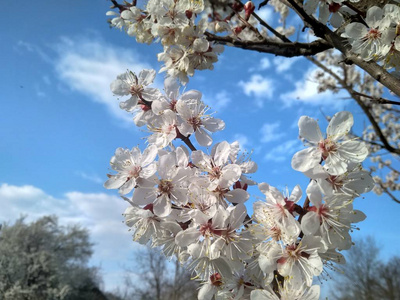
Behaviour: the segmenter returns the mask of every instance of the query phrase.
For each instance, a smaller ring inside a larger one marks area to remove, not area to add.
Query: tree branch
[[[400,149],[394,147],[390,145],[382,131],[378,123],[374,117],[371,113],[369,109],[361,99],[358,92],[354,90],[348,85],[346,81],[341,78],[334,72],[330,69],[314,58],[309,56],[308,60],[312,62],[327,73],[331,75],[335,79],[336,79],[343,89],[345,89],[350,95],[357,103],[363,111],[368,118],[375,131],[383,145],[385,149],[392,153],[400,154]]]
[[[381,97],[379,98],[373,97],[362,93],[356,92],[355,92],[358,96],[365,97],[370,99],[378,104],[387,104],[400,105],[400,102],[386,99]]]
[[[286,57],[305,56],[315,55],[316,54],[332,48],[330,45],[323,40],[319,40],[309,43],[287,42],[278,42],[270,40],[258,41],[243,41],[227,36],[224,37],[215,35],[211,33],[207,32],[205,34],[208,41],[213,41],[222,44],[248,50],[252,50],[264,53],[269,53],[277,55]]]
[[[351,52],[351,48],[346,41],[346,40],[330,30],[327,26],[318,21],[312,16],[308,15],[304,10],[301,2],[297,0],[287,0],[291,5],[293,9],[302,19],[307,26],[313,29],[315,35],[325,40],[329,44],[344,54],[346,64],[355,64],[364,70],[372,77],[400,97],[400,87],[399,80],[388,72],[377,63],[374,61],[366,61],[359,56]]]
[[[400,204],[400,200],[397,199],[388,189],[389,188],[384,187],[382,183],[379,184],[380,186],[384,191],[387,195],[389,195],[390,198],[397,203]]]

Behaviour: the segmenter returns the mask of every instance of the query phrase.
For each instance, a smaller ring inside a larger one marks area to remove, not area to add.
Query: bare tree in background
[[[146,248],[135,253],[135,266],[129,269],[126,278],[126,289],[121,297],[125,299],[152,300],[179,300],[196,299],[198,286],[197,282],[191,280],[191,276],[189,272],[176,261],[169,262],[162,253],[150,248]]]
[[[339,274],[334,278],[336,282],[332,293],[333,299],[344,300],[400,300],[400,257],[396,256],[389,259],[386,263],[382,263],[383,259],[379,254],[379,248],[376,242],[372,237],[356,241],[356,245],[349,250],[347,257],[347,263],[342,267],[343,273]]]

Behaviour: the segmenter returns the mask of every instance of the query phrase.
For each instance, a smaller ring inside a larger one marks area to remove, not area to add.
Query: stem
[[[355,91],[354,93],[359,96],[368,98],[378,103],[379,104],[387,104],[400,105],[400,102],[386,99],[381,97],[379,98],[374,97],[361,93]]]
[[[388,189],[389,188],[384,187],[382,183],[379,184],[380,186],[384,191],[387,195],[389,195],[390,198],[397,203],[400,204],[400,200],[397,199]]]
[[[189,137],[190,137],[190,135],[186,136],[185,136],[181,133],[180,132],[178,128],[176,128],[177,137],[175,137],[180,139],[189,147],[191,151],[197,151],[197,150],[193,144],[192,143]]]

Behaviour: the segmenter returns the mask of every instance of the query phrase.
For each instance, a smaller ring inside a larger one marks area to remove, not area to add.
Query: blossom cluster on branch
[[[304,173],[311,179],[305,193],[306,197],[304,205],[300,205],[303,192],[298,184],[290,194],[265,183],[259,183],[258,188],[266,197],[265,201],[256,201],[253,206],[253,216],[249,218],[245,204],[250,198],[247,187],[258,184],[248,176],[257,170],[257,165],[246,154],[241,152],[238,142],[231,143],[225,142],[214,143],[209,154],[197,149],[189,139],[194,135],[199,146],[211,146],[213,141],[209,133],[224,129],[224,122],[207,114],[208,108],[201,100],[201,92],[192,89],[181,94],[178,79],[167,77],[164,83],[164,92],[150,87],[155,75],[155,70],[142,70],[138,76],[130,71],[120,75],[111,84],[112,91],[118,96],[130,96],[127,100],[120,102],[122,109],[137,112],[133,119],[137,126],[146,126],[151,133],[147,138],[148,146],[143,152],[137,147],[130,149],[118,148],[110,163],[116,174],[110,174],[104,186],[109,189],[118,189],[120,194],[130,203],[124,214],[126,224],[132,229],[134,241],[154,247],[161,247],[166,257],[175,257],[192,271],[196,278],[204,282],[199,292],[199,299],[263,299],[273,299],[271,295],[285,299],[318,299],[319,286],[312,286],[313,278],[323,273],[323,268],[335,263],[344,263],[344,258],[339,251],[349,249],[352,245],[350,233],[365,216],[361,211],[353,209],[353,199],[373,188],[373,181],[369,173],[363,170],[360,164],[367,156],[368,152],[365,143],[346,137],[353,124],[353,116],[348,112],[338,112],[328,125],[326,138],[322,135],[316,120],[305,116],[299,119],[300,136],[307,140],[309,147],[295,154],[292,161],[293,168]],[[189,147],[173,145],[179,139]]]
[[[341,0],[307,0],[304,4],[298,0],[272,0],[267,2],[280,12],[283,26],[274,28],[256,14],[254,4],[250,1],[244,4],[237,0],[228,1],[178,0],[151,0],[142,8],[138,7],[136,2],[120,4],[113,0],[114,6],[119,12],[109,10],[108,15],[113,17],[110,21],[112,26],[125,30],[130,36],[134,36],[138,42],[150,44],[154,41],[160,41],[164,48],[163,52],[158,54],[158,60],[165,62],[161,71],[165,71],[171,76],[179,78],[184,85],[188,82],[188,76],[193,76],[196,70],[213,69],[213,64],[218,61],[218,56],[223,50],[223,45],[227,45],[286,56],[313,55],[331,48],[335,48],[346,55],[346,62],[357,64],[377,80],[400,96],[400,90],[396,84],[400,62],[399,40],[400,10],[396,4],[388,4],[381,8],[377,6],[369,7],[367,11],[361,11],[357,6],[358,0],[345,1]],[[310,43],[293,42],[288,38],[296,32],[293,26],[285,27],[285,20],[289,13],[289,9],[295,11],[303,21],[305,26],[311,28],[320,39]],[[384,69],[394,69],[396,70],[390,74]]]
[[[175,257],[191,271],[194,278],[203,282],[198,299],[319,299],[320,288],[312,282],[325,271],[345,262],[341,251],[352,247],[351,233],[366,215],[352,207],[354,199],[374,188],[375,182],[361,164],[369,155],[376,139],[395,154],[398,149],[393,146],[399,131],[381,130],[377,125],[377,108],[370,109],[366,102],[381,96],[380,87],[367,83],[377,79],[395,93],[400,94],[396,72],[398,67],[399,8],[391,4],[359,10],[358,1],[326,0],[264,0],[280,13],[282,26],[273,28],[255,13],[255,5],[250,1],[244,4],[239,1],[211,0],[149,0],[143,9],[134,3],[112,1],[117,11],[109,11],[112,26],[123,29],[141,43],[161,42],[163,49],[157,58],[165,64],[159,72],[165,71],[164,91],[151,87],[156,75],[156,70],[143,70],[138,74],[128,71],[118,76],[111,84],[111,90],[118,97],[128,97],[120,102],[121,109],[134,113],[134,125],[148,128],[147,148],[117,149],[110,163],[114,171],[104,185],[107,189],[118,189],[122,197],[130,204],[124,213],[125,223],[132,229],[134,241],[160,248],[167,257]],[[309,178],[309,185],[303,189],[297,184],[290,193],[262,182],[256,183],[249,175],[257,171],[257,166],[237,142],[214,142],[211,133],[225,129],[224,121],[213,116],[199,91],[182,89],[197,70],[212,69],[225,45],[288,56],[321,54],[316,58],[308,58],[328,75],[320,75],[320,89],[345,90],[353,97],[369,118],[372,128],[367,128],[362,138],[351,133],[353,115],[346,111],[339,112],[331,118],[324,136],[317,121],[307,116],[302,116],[299,121],[299,134],[307,147],[293,155],[291,166]],[[288,37],[295,33],[294,27],[286,27],[285,22],[290,10],[295,11],[320,39],[310,43],[292,42]],[[247,212],[250,186],[257,186],[266,199],[253,203],[252,217]],[[325,64],[320,62],[326,59],[339,66],[339,75]],[[353,64],[358,65],[372,76],[363,79]],[[341,52],[340,62],[331,51],[321,52],[335,48]],[[387,113],[385,124],[397,117]],[[380,165],[390,167],[389,163],[376,158]],[[210,147],[208,151],[198,150],[198,146]],[[384,181],[379,187],[389,189]],[[397,69],[389,74],[385,69]]]

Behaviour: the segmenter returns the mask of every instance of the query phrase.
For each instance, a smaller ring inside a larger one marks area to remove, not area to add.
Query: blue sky
[[[95,252],[91,263],[101,267],[104,278],[105,288],[110,290],[123,283],[124,266],[129,265],[133,250],[139,246],[133,244],[121,216],[126,206],[115,191],[107,191],[102,186],[109,168],[109,161],[116,148],[144,145],[142,138],[147,134],[134,127],[131,115],[119,109],[117,100],[109,90],[110,81],[128,68],[137,72],[144,68],[161,68],[155,57],[161,49],[160,45],[142,45],[118,30],[109,28],[106,15],[110,3],[104,0],[19,1],[9,1],[1,19],[0,50],[2,108],[0,112],[0,168],[0,221],[12,221],[22,214],[28,214],[30,220],[46,214],[58,214],[62,223],[79,222],[90,230],[95,246]],[[321,128],[327,127],[322,113],[330,115],[343,108],[354,113],[356,128],[361,129],[365,120],[360,110],[347,100],[339,99],[344,95],[316,94],[316,84],[309,78],[315,68],[302,58],[288,59],[236,49],[226,48],[214,70],[197,72],[186,88],[200,90],[206,103],[217,111],[216,116],[226,121],[226,130],[214,135],[214,140],[240,141],[245,148],[254,151],[252,156],[259,166],[259,171],[252,177],[259,182],[267,182],[282,189],[299,184],[305,189],[309,179],[290,168],[291,156],[303,146],[298,139],[297,121],[302,114],[321,119]],[[362,229],[353,236],[373,235],[383,247],[383,258],[400,252],[400,237],[397,233],[400,207],[388,198],[371,193],[355,201],[355,207],[367,213],[367,220],[358,226]],[[162,89],[164,74],[157,74],[155,85]],[[262,13],[267,18],[273,16],[271,11],[265,9]],[[254,189],[251,193],[259,195]]]

